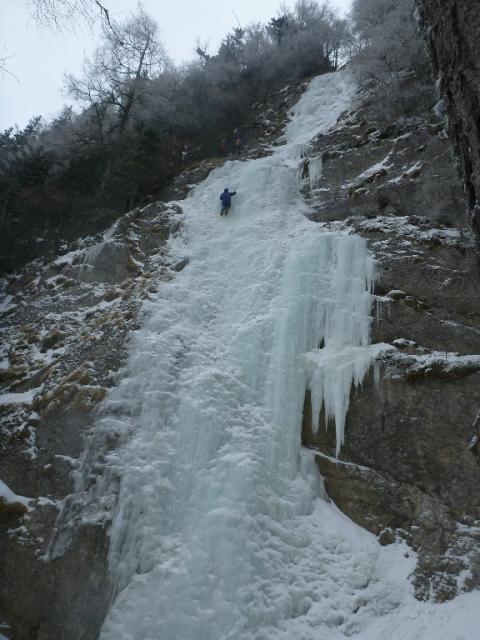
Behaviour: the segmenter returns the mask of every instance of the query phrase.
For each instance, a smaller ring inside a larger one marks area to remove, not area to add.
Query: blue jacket
[[[231,197],[237,193],[235,192],[229,192],[228,188],[226,188],[222,194],[220,196],[220,200],[222,201],[223,205],[229,207],[231,204]]]

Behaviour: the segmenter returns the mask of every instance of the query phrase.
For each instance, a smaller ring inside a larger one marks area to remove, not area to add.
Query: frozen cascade
[[[111,568],[117,584],[117,595],[100,635],[102,640],[331,640],[353,636],[367,640],[385,638],[424,640],[434,614],[414,601],[407,578],[415,559],[405,559],[402,545],[383,548],[324,499],[320,478],[312,454],[299,446],[304,390],[309,384],[317,411],[324,401],[328,415],[335,416],[339,443],[352,383],[360,382],[369,365],[370,289],[374,265],[363,238],[326,232],[303,216],[308,210],[300,196],[297,169],[302,150],[316,134],[332,126],[349,101],[352,89],[345,73],[317,77],[299,102],[282,146],[271,156],[253,161],[225,163],[196,188],[186,202],[185,231],[172,242],[171,254],[190,257],[189,265],[148,303],[143,326],[134,336],[124,379],[109,395],[97,427],[119,439],[119,445],[107,455],[102,501],[108,503],[109,478],[121,478],[111,532]],[[238,191],[229,217],[218,218],[219,194],[226,185]],[[418,605],[423,607],[421,625],[404,624]]]

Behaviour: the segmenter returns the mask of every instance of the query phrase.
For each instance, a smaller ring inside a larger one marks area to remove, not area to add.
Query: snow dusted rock
[[[342,511],[386,542],[402,536],[418,553],[419,561],[415,573],[415,587],[418,598],[450,599],[461,591],[480,587],[478,534],[475,528],[480,518],[480,503],[477,490],[480,480],[480,469],[475,438],[480,434],[475,421],[480,403],[480,282],[475,241],[465,221],[463,197],[448,145],[428,113],[422,121],[400,123],[384,133],[369,122],[368,105],[347,116],[335,131],[319,140],[318,150],[324,154],[323,173],[318,189],[305,192],[315,207],[315,218],[320,222],[344,218],[346,225],[367,238],[379,264],[372,342],[391,344],[361,388],[352,393],[340,463],[334,462],[335,440],[332,427],[313,433],[310,394],[306,393],[302,442],[323,452],[316,458],[329,494]]]
[[[31,500],[23,496],[20,496],[14,493],[4,482],[0,480],[0,512],[5,516],[20,515],[24,515],[28,510]]]
[[[360,94],[364,103],[345,115],[333,132],[318,138],[311,152],[322,156],[322,171],[313,188],[305,181],[305,194],[314,209],[314,218],[320,221],[341,220],[353,216],[366,216],[370,218],[380,215],[426,216],[438,226],[449,225],[455,227],[465,225],[463,193],[453,161],[453,156],[450,146],[443,133],[443,124],[433,112],[425,114],[424,118],[406,119],[383,131],[379,123],[373,122],[368,102],[369,96]]]
[[[108,541],[104,525],[78,521],[65,542],[55,540],[57,517],[68,504],[81,454],[97,406],[114,380],[115,373],[123,363],[128,336],[138,325],[138,314],[142,300],[149,296],[152,283],[168,279],[173,272],[164,256],[166,242],[172,230],[178,227],[181,210],[167,204],[157,203],[126,215],[97,242],[83,243],[46,265],[36,262],[3,285],[5,299],[0,320],[3,336],[0,355],[0,415],[2,419],[2,447],[0,451],[0,590],[1,614],[11,625],[15,640],[96,638],[108,604],[111,589],[107,568]],[[54,540],[56,551],[54,558],[49,550]]]

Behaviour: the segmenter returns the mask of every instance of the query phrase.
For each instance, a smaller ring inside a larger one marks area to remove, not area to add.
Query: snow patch
[[[404,338],[398,338],[394,340],[393,341],[392,343],[395,347],[400,348],[404,348],[413,347],[417,344],[415,342]]]
[[[424,369],[427,371],[437,365],[441,367],[443,372],[452,372],[458,369],[475,369],[480,368],[480,355],[473,354],[469,355],[460,355],[454,352],[434,351],[424,355],[410,355],[402,356],[415,363],[411,369]]]
[[[0,500],[2,500],[8,504],[21,504],[28,508],[32,499],[22,496],[16,494],[0,479]]]
[[[34,398],[37,394],[41,393],[43,387],[42,386],[20,393],[8,393],[0,395],[0,405],[4,405],[31,404]]]
[[[60,256],[56,258],[52,263],[58,267],[61,267],[67,265],[71,265],[75,259],[79,254],[79,250],[74,250]]]
[[[3,314],[8,312],[12,310],[16,306],[13,302],[13,298],[11,295],[7,295],[1,300],[0,305],[0,314]]]
[[[360,174],[353,180],[347,183],[342,188],[347,189],[361,185],[377,175],[385,173],[390,169],[392,165],[388,162],[392,154],[390,153],[381,161],[373,165]]]
[[[430,221],[424,218],[424,228],[410,222],[411,217],[407,216],[377,216],[376,218],[368,219],[361,221],[358,225],[358,229],[362,231],[376,231],[386,233],[393,233],[398,235],[410,237],[421,242],[425,242],[436,240],[445,245],[455,245],[460,242],[470,246],[474,246],[474,239],[473,234],[466,229],[440,228],[428,228]]]

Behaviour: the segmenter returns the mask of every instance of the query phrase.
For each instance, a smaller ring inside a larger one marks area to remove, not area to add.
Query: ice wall
[[[303,215],[309,212],[299,193],[298,165],[315,135],[332,127],[350,99],[352,88],[346,75],[339,73],[315,78],[298,104],[283,144],[272,156],[249,162],[228,162],[197,187],[185,203],[185,230],[172,244],[171,253],[191,260],[172,282],[164,283],[146,309],[144,325],[133,337],[129,361],[121,384],[108,395],[98,427],[116,444],[105,457],[103,481],[96,486],[99,509],[115,507],[111,535],[111,568],[117,584],[116,598],[101,634],[101,640],[330,640],[353,636],[370,640],[384,638],[411,589],[406,578],[415,560],[404,560],[401,547],[381,551],[373,536],[355,526],[325,500],[313,455],[299,446],[305,387],[311,387],[315,415],[323,404],[335,422],[339,449],[351,386],[360,382],[370,363],[369,340],[373,262],[363,238],[326,232]],[[218,217],[219,195],[225,186],[238,190],[229,217]]]

